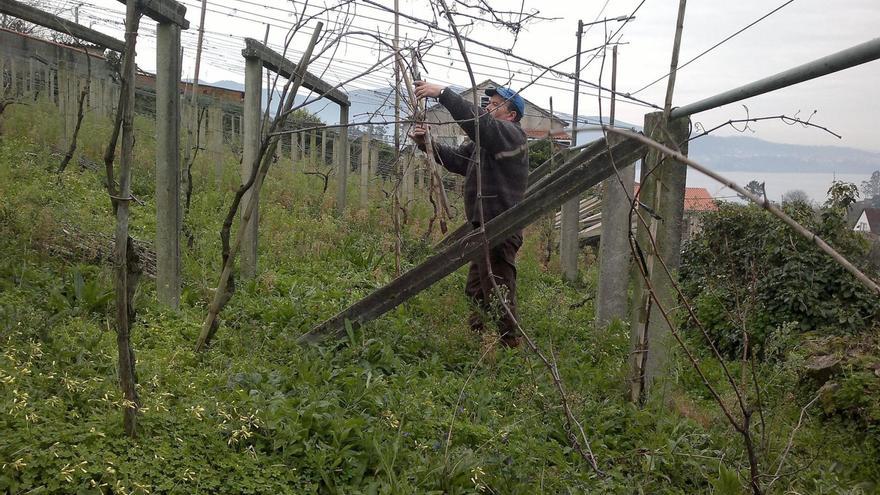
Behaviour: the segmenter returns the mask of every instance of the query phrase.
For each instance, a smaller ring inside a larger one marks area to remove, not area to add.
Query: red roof
[[[685,194],[684,211],[714,211],[718,209],[714,199],[708,191],[704,188],[695,188],[687,187]]]
[[[686,187],[684,203],[684,211],[716,211],[718,208],[713,197],[711,195],[706,188],[690,187]],[[635,193],[638,193],[640,184],[636,182],[635,187]]]

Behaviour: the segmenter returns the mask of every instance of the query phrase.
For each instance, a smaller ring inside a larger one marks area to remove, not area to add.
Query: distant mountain
[[[690,142],[689,157],[718,171],[806,173],[817,172],[827,172],[869,174],[875,170],[880,170],[880,153],[839,146],[815,146],[775,143],[747,136],[722,136],[708,135]],[[351,122],[371,120],[375,122],[394,121],[394,98],[390,87],[371,89],[355,89],[348,92],[351,104],[349,115]],[[307,104],[306,109],[328,124],[338,123],[338,106],[325,100]],[[223,80],[207,84],[243,92],[245,86],[235,81]],[[599,137],[597,131],[579,131],[578,142],[584,143]],[[583,116],[580,120],[589,124],[599,124],[599,116]],[[641,126],[619,121],[618,126],[640,130]],[[558,116],[570,122],[572,115],[557,112]],[[296,104],[304,102],[306,97],[297,95]],[[277,102],[280,95],[277,91],[272,102]],[[607,115],[602,117],[601,122],[608,123]]]
[[[831,146],[812,146],[775,143],[755,138],[743,136],[722,137],[709,135],[690,142],[689,157],[718,171],[768,172],[803,173],[817,172],[862,173],[869,174],[875,170],[880,170],[880,153],[845,147]]]
[[[380,88],[378,89],[355,89],[347,92],[352,105],[349,110],[349,121],[354,122],[371,120],[375,122],[394,121],[394,98],[390,88]],[[339,109],[337,105],[324,99],[306,105],[305,109],[316,115],[324,122],[328,124],[336,124],[339,120]],[[205,82],[209,85],[237,91],[244,91],[244,85],[235,81],[227,80],[212,82]],[[306,101],[306,93],[302,92],[295,97],[295,104],[298,105]],[[274,108],[278,101],[281,94],[280,90],[276,90],[272,98]],[[268,90],[263,98],[263,109],[266,108]],[[375,111],[376,116],[371,119]],[[315,95],[308,97],[312,99]]]

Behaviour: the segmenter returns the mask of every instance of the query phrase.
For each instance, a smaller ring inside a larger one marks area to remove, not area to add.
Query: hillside
[[[304,331],[394,278],[394,237],[388,197],[374,189],[370,206],[333,214],[332,193],[322,194],[318,178],[275,167],[261,193],[259,274],[254,280],[239,280],[213,345],[203,354],[192,349],[219,273],[219,227],[239,181],[237,156],[224,155],[219,180],[214,176],[215,164],[202,154],[194,169],[194,202],[185,223],[193,243],[182,247],[185,286],[179,312],[158,305],[154,281],[145,276],[134,298],[138,317],[132,332],[142,404],[138,438],[129,440],[121,430],[123,403],[117,382],[111,267],[96,254],[114,228],[102,168],[72,167],[60,177],[55,172],[59,157],[51,151],[61,132],[56,108],[39,103],[12,106],[3,114],[0,141],[0,493],[188,493],[455,494],[486,493],[741,494],[748,465],[744,447],[690,363],[679,355],[669,375],[667,394],[641,408],[624,399],[630,347],[628,326],[594,327],[595,252],[582,252],[580,284],[561,283],[556,254],[545,267],[540,226],[527,230],[518,262],[520,313],[523,324],[555,364],[603,473],[597,475],[573,449],[564,427],[561,401],[546,367],[527,348],[505,349],[491,331],[476,335],[468,328],[462,269],[404,305],[338,341],[304,348],[295,342]],[[873,493],[880,479],[876,425],[807,407],[816,391],[801,370],[810,347],[804,342],[776,360],[761,363],[761,466],[770,477],[782,466],[772,493]],[[153,122],[138,118],[133,191],[132,234],[148,247],[155,233]],[[424,197],[411,207],[403,232],[402,269],[411,267],[432,253],[424,237],[429,209]],[[737,399],[698,335],[686,336],[712,385],[729,405]],[[81,153],[98,159],[110,130],[107,122],[90,119],[84,127]],[[875,382],[861,381],[843,390],[857,398]],[[357,204],[356,182],[349,187],[351,204]],[[739,376],[739,361],[725,363]],[[864,350],[877,344],[866,337]]]

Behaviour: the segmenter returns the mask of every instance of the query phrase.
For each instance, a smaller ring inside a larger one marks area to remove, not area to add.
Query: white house
[[[853,230],[856,231],[868,233],[876,235],[880,235],[880,208],[865,208],[859,218],[856,222]]]

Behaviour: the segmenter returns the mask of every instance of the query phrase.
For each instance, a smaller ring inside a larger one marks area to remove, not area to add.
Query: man
[[[465,211],[468,221],[476,228],[480,226],[481,214],[479,202],[482,197],[482,219],[487,222],[521,201],[526,190],[528,174],[528,152],[526,135],[519,123],[524,113],[524,101],[518,94],[508,88],[501,87],[484,90],[490,99],[486,109],[476,107],[449,88],[421,81],[415,81],[415,93],[418,98],[438,98],[470,139],[457,148],[433,143],[436,160],[448,170],[465,177],[464,194]],[[479,260],[471,263],[464,292],[478,309],[470,316],[470,327],[478,332],[484,328],[480,310],[496,318],[503,345],[516,348],[519,344],[519,334],[515,322],[500,305],[484,258],[481,254]],[[516,254],[523,241],[522,232],[517,232],[489,251],[489,266],[511,312],[516,316]],[[475,130],[474,119],[479,114],[481,191],[478,190],[475,162]],[[425,136],[428,131],[425,126],[415,126],[409,135],[421,150],[425,151]]]

